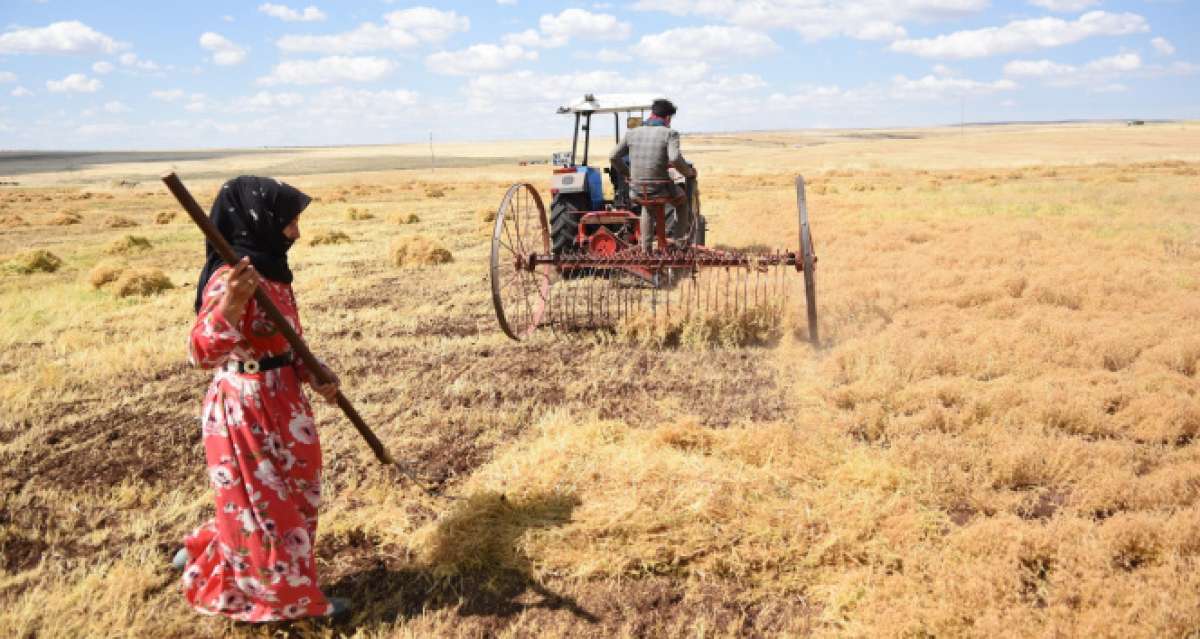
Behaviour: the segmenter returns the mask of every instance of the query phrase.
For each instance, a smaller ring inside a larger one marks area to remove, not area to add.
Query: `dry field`
[[[45,164],[0,161],[0,211],[0,635],[17,637],[266,635],[449,636],[1197,636],[1200,621],[1200,124],[1102,125],[689,136],[684,149],[699,168],[712,243],[775,246],[796,232],[792,175],[809,179],[823,344],[814,350],[793,317],[779,342],[765,347],[645,349],[602,335],[511,343],[496,329],[487,288],[488,213],[512,181],[547,182],[548,167],[517,164],[561,148],[561,141],[445,146],[442,169],[425,169],[423,147],[325,149],[75,166],[68,172],[45,172]],[[391,449],[461,501],[432,500],[380,470],[351,427],[330,407],[317,407],[326,456],[326,495],[317,550],[326,591],[355,600],[354,616],[345,624],[255,628],[193,615],[185,605],[167,561],[182,536],[212,509],[196,416],[207,375],[184,364],[194,279],[202,258],[200,236],[153,177],[172,164],[206,207],[222,177],[270,170],[319,198],[301,218],[304,238],[294,251],[298,295],[310,342],[341,374],[346,392]],[[414,260],[443,248],[453,260]]]

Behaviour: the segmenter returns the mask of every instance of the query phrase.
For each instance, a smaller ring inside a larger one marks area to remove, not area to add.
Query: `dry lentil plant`
[[[683,142],[704,176],[710,242],[732,247],[773,246],[777,235],[795,236],[793,174],[806,175],[819,261],[821,349],[806,343],[802,312],[748,320],[744,328],[768,335],[750,347],[732,339],[664,339],[662,335],[704,335],[704,328],[627,326],[612,333],[512,342],[497,330],[485,286],[491,226],[483,213],[512,182],[541,180],[545,169],[499,158],[549,155],[561,142],[449,146],[472,170],[377,170],[379,147],[242,155],[179,167],[202,203],[229,174],[275,173],[319,197],[303,218],[304,241],[296,248],[297,291],[311,346],[341,374],[346,390],[392,452],[464,500],[449,505],[397,487],[334,409],[318,407],[328,484],[317,548],[325,588],[360,604],[345,625],[296,625],[299,636],[928,636],[1184,636],[1200,629],[1200,339],[1194,330],[1200,320],[1200,126],[982,127],[973,131],[839,132],[690,136]],[[0,560],[0,628],[6,636],[253,636],[272,632],[196,617],[183,603],[167,559],[181,537],[211,509],[195,415],[206,376],[183,363],[194,276],[202,257],[199,235],[154,180],[163,167],[125,163],[84,168],[74,174],[19,173],[20,186],[0,188]],[[148,268],[172,285],[116,290],[121,276]],[[420,145],[388,151],[422,158]]]

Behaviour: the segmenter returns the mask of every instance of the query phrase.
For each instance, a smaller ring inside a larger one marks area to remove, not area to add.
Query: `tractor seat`
[[[661,187],[667,187],[668,192],[675,183],[669,179],[641,179],[633,182],[634,191],[642,193],[649,191],[657,191]],[[642,206],[657,206],[664,205],[672,201],[673,197],[667,194],[653,196],[639,195],[632,197],[633,202]]]

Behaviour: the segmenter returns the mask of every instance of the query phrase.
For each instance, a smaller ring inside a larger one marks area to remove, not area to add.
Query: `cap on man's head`
[[[657,99],[652,103],[651,110],[654,115],[660,117],[666,117],[673,116],[677,111],[676,107],[670,100],[664,99]]]

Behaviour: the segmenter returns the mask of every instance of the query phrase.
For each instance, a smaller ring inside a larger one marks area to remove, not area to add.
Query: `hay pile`
[[[347,218],[352,221],[370,220],[374,218],[374,215],[365,209],[361,209],[354,207],[350,207],[347,212]]]
[[[62,259],[47,250],[34,250],[19,254],[5,261],[4,266],[5,270],[25,275],[37,272],[55,272],[63,263]]]
[[[82,220],[81,216],[76,211],[63,211],[50,220],[50,224],[56,226],[63,226],[79,224]]]
[[[396,223],[401,224],[414,224],[420,222],[420,218],[417,214],[413,213],[406,214],[401,214],[396,217]]]
[[[344,232],[337,230],[323,230],[315,233],[311,236],[308,243],[312,246],[321,245],[326,245],[346,243],[351,241],[350,237]]]
[[[413,237],[402,238],[393,243],[390,252],[392,261],[396,266],[405,267],[442,264],[452,262],[453,258],[451,252],[435,241],[422,236],[411,236]]]
[[[23,226],[28,226],[28,223],[19,215],[10,213],[8,214],[0,214],[0,228],[11,228]]]
[[[125,216],[115,214],[107,217],[103,222],[103,227],[112,229],[123,228],[130,228],[138,225],[135,221]]]
[[[121,255],[149,250],[152,247],[150,241],[146,237],[131,235],[127,235],[122,238],[115,240],[105,247],[105,253],[112,255]]]
[[[477,214],[478,218],[482,223],[489,224],[495,222],[497,210],[489,207],[487,208],[482,208],[478,209]]]
[[[163,225],[171,223],[174,219],[176,215],[176,212],[172,210],[164,210],[157,213],[154,219],[155,224]]]
[[[135,295],[142,296],[154,295],[167,290],[174,289],[174,285],[162,271],[155,268],[146,267],[125,270],[116,281],[113,288],[117,296],[126,297]]]
[[[151,296],[176,287],[160,269],[148,267],[133,268],[118,262],[100,262],[89,272],[88,281],[94,289],[103,289],[111,286],[111,290],[119,297],[140,296]]]

